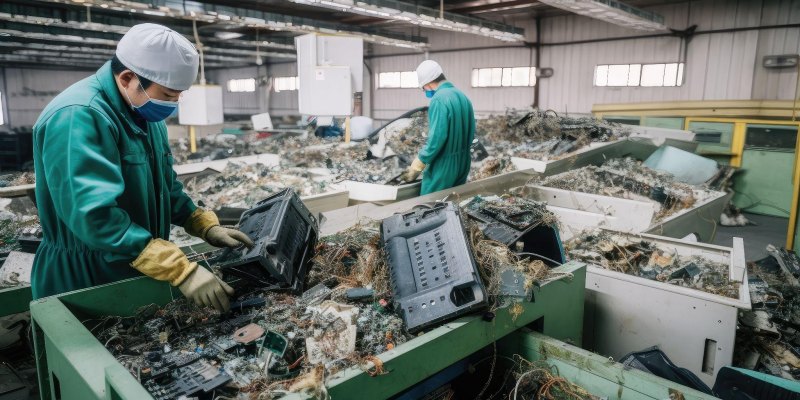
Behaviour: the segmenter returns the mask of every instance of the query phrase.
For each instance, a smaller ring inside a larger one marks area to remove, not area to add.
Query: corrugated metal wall
[[[240,116],[256,114],[266,112],[268,108],[270,93],[267,86],[260,84],[262,78],[266,77],[268,67],[264,65],[251,67],[220,70],[212,70],[206,72],[207,80],[211,83],[221,85],[223,90],[223,98],[224,114],[229,116],[234,115]],[[246,79],[249,78],[255,78],[257,83],[255,92],[229,92],[227,86],[227,82],[232,79]]]
[[[542,53],[542,66],[555,68],[554,76],[541,82],[541,107],[560,111],[589,112],[594,103],[620,103],[648,101],[703,100],[770,98],[792,99],[793,90],[780,94],[778,90],[764,91],[763,84],[755,91],[754,76],[784,75],[786,73],[765,70],[761,65],[761,55],[775,53],[762,40],[762,35],[784,35],[788,29],[700,34],[691,39],[685,61],[680,52],[681,40],[673,37],[622,40],[596,43],[555,45],[545,47]],[[766,18],[767,14],[785,13],[784,23],[800,23],[800,16],[787,11],[799,7],[800,1],[715,0],[699,2],[686,2],[649,8],[664,16],[666,25],[676,29],[683,29],[696,24],[698,32],[776,24],[775,18]],[[686,61],[686,67],[683,86],[668,88],[627,87],[621,88],[593,87],[593,67],[598,64],[673,62]],[[605,38],[630,36],[632,32],[600,21],[577,16],[561,16],[543,20],[542,35],[545,43],[560,43]],[[793,40],[791,53],[797,53],[800,42],[795,34]],[[794,78],[788,87],[793,88]]]
[[[13,127],[28,127],[32,126],[45,106],[59,93],[74,83],[92,74],[92,71],[68,71],[37,69],[1,68],[2,72],[0,76],[4,81],[0,88],[5,88],[3,95],[4,108],[8,111],[5,117],[7,125]]]

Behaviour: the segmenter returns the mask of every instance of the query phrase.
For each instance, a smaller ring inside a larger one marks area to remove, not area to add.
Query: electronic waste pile
[[[729,265],[708,260],[700,256],[684,256],[659,248],[657,244],[642,238],[617,234],[613,232],[598,229],[584,233],[566,243],[569,259],[578,260],[610,270],[680,286],[687,287],[735,299],[739,297],[740,282],[729,280]]]
[[[534,184],[542,186],[580,192],[629,199],[655,202],[658,207],[654,220],[659,221],[688,209],[694,205],[719,194],[704,187],[690,185],[677,181],[671,174],[657,171],[644,166],[641,162],[631,158],[609,159],[600,166],[591,165],[541,179]]]
[[[317,223],[293,190],[287,189],[260,202],[243,214],[238,227],[255,241],[254,247],[189,254],[190,259],[214,270],[237,291],[228,314],[199,308],[183,299],[172,301],[163,307],[145,306],[132,317],[108,317],[83,323],[157,400],[193,396],[201,398],[275,398],[292,391],[323,397],[326,376],[357,365],[372,375],[388,373],[376,356],[437,325],[468,313],[481,312],[490,317],[492,310],[531,298],[533,287],[556,278],[525,242],[525,234],[544,226],[557,234],[555,217],[541,204],[509,198],[475,198],[465,202],[466,212],[451,202],[424,205],[383,220],[379,226],[364,223],[319,240]],[[563,263],[562,252],[546,258]],[[499,233],[511,247],[496,240]]]

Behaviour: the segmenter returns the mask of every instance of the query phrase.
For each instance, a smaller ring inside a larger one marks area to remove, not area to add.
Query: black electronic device
[[[35,253],[42,241],[43,236],[42,227],[38,225],[23,228],[18,232],[17,241],[22,251],[28,253]]]
[[[494,200],[485,200],[477,196],[466,207],[468,216],[477,222],[479,228],[490,239],[504,244],[513,250],[518,252],[532,254],[540,259],[548,266],[555,267],[567,261],[557,226],[541,223],[534,214],[537,207],[520,207],[518,212],[510,214],[506,211],[513,208],[498,207],[494,203],[504,203],[517,202],[522,205],[532,201],[517,198]],[[540,211],[547,212],[543,204]]]
[[[220,266],[223,272],[236,276],[243,281],[260,286],[288,290],[297,294],[302,292],[308,267],[313,256],[318,236],[318,227],[316,219],[292,189],[285,189],[280,192],[260,202],[242,214],[239,224],[239,229],[250,237],[255,244],[252,248],[241,247],[224,254],[220,259]]]
[[[212,393],[213,390],[231,381],[232,377],[220,370],[205,360],[199,360],[194,363],[175,370],[171,372],[173,380],[165,384],[160,382],[156,379],[149,380],[145,383],[145,387],[156,400],[162,400],[182,398],[188,398],[201,393]]]
[[[381,228],[382,239],[388,258],[393,289],[395,310],[401,315],[409,332],[415,332],[486,306],[487,294],[478,272],[458,208],[451,202],[436,204],[429,208],[419,208],[407,213],[394,215],[382,221]]]

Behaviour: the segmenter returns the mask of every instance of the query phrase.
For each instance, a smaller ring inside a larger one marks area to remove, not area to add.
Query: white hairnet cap
[[[134,25],[119,41],[115,54],[122,64],[138,75],[173,90],[188,90],[194,82],[198,73],[199,55],[193,44],[180,34],[164,26],[150,23]]]
[[[436,62],[432,60],[425,60],[417,67],[416,72],[418,80],[419,86],[422,87],[427,84],[433,81],[440,76],[443,72],[442,67]]]

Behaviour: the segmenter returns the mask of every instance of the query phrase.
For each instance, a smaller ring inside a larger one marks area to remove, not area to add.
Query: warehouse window
[[[472,87],[518,87],[535,86],[536,80],[535,67],[508,67],[504,68],[477,68],[472,70],[472,76],[471,83]]]
[[[239,92],[255,92],[255,78],[247,78],[245,79],[233,79],[229,80],[227,84],[228,90],[230,92],[238,93]]]
[[[299,77],[275,77],[274,80],[274,84],[275,92],[288,91],[294,91],[299,89]]]
[[[402,72],[383,72],[378,74],[378,88],[418,88],[418,81],[415,71],[404,71]]]
[[[684,63],[659,63],[657,64],[633,64],[611,65],[597,65],[595,68],[595,74],[594,85],[600,87],[672,87],[681,86],[683,82],[683,75]]]

